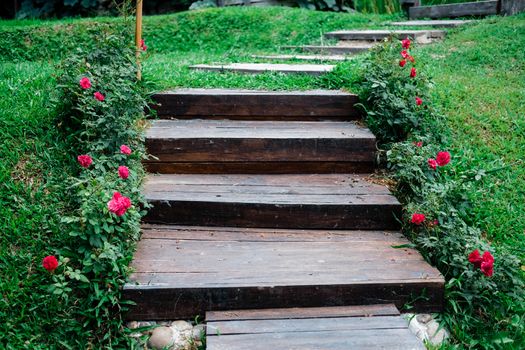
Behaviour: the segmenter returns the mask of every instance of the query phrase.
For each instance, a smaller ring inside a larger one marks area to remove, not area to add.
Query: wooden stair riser
[[[174,318],[192,319],[197,315],[204,315],[206,311],[221,310],[228,310],[297,307],[339,306],[384,303],[393,303],[400,309],[407,303],[411,304],[413,312],[423,312],[428,313],[441,311],[443,306],[443,283],[436,283],[406,284],[400,281],[396,283],[375,285],[371,284],[355,285],[327,285],[254,287],[212,288],[148,289],[141,289],[126,288],[123,292],[123,299],[133,301],[138,304],[125,316],[130,320],[170,320]],[[416,299],[425,290],[424,298]]]
[[[355,204],[343,205],[323,205],[287,204],[233,203],[180,201],[163,201],[149,200],[152,207],[144,218],[144,222],[151,223],[188,225],[250,227],[314,229],[399,229],[399,223],[394,216],[400,217],[401,209],[399,205],[386,204],[364,205]]]
[[[430,18],[434,19],[443,18],[452,18],[466,16],[481,16],[494,15],[498,14],[498,0],[491,1],[466,2],[462,3],[428,6],[409,7],[409,19],[426,18]]]
[[[175,91],[173,94],[169,92],[156,94],[151,97],[157,102],[152,107],[156,110],[158,117],[184,119],[205,118],[260,120],[348,120],[361,118],[362,113],[354,106],[359,101],[356,95],[347,93],[322,91],[318,92],[286,92],[282,93],[262,92],[250,92],[214,89],[209,91],[197,89]]]

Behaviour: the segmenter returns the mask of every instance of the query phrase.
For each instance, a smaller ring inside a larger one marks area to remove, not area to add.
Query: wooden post
[[[499,3],[499,13],[506,16],[514,15],[518,13],[523,12],[525,11],[525,0],[500,0]]]
[[[142,5],[143,0],[136,0],[136,17],[135,40],[136,51],[137,69],[137,79],[141,81],[141,67],[140,58],[142,47],[141,49],[142,31]]]

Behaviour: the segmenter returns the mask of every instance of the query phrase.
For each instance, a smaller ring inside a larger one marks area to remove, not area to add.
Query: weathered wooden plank
[[[398,308],[402,308],[404,304],[410,301],[416,312],[438,312],[442,310],[444,281],[435,279],[422,278],[418,280],[405,280],[401,281],[389,280],[373,283],[353,283],[337,284],[334,280],[327,285],[316,284],[308,285],[267,286],[227,286],[205,287],[185,288],[175,285],[166,284],[161,286],[148,284],[134,285],[133,281],[125,285],[123,292],[124,299],[134,301],[136,304],[125,317],[132,320],[191,318],[197,315],[204,315],[206,311],[225,310],[301,307],[340,306],[385,303],[394,303]],[[424,294],[425,298],[413,299]],[[213,275],[209,275],[208,279],[213,279]]]
[[[328,161],[310,162],[300,162],[294,161],[278,162],[274,161],[270,162],[218,162],[159,162],[150,160],[144,163],[146,170],[151,173],[176,174],[236,174],[240,173],[247,174],[302,174],[315,173],[319,174],[328,173],[351,173],[362,174],[374,172],[375,167],[375,162],[366,162],[362,161],[350,162],[332,162]]]
[[[167,240],[224,241],[269,242],[373,242],[377,241],[382,242],[386,242],[392,245],[399,245],[405,239],[401,233],[396,231],[362,231],[354,230],[350,231],[340,230],[305,230],[297,229],[293,230],[279,229],[246,228],[228,227],[183,226],[173,225],[162,225],[142,224],[142,240],[148,239],[152,240],[157,239]]]
[[[321,118],[352,119],[360,118],[361,114],[354,106],[358,101],[357,95],[339,91],[320,90],[281,92],[246,90],[208,89],[180,89],[156,94],[151,97],[157,102],[153,107],[161,118],[171,117],[186,118],[201,117],[205,118],[216,117],[225,117],[229,119],[242,119],[313,120]]]
[[[390,37],[391,35],[395,35],[401,38],[406,38],[406,37],[417,40],[421,38],[424,39],[443,39],[447,33],[442,30],[340,30],[331,32],[325,33],[325,37],[330,39],[347,40],[359,40],[378,41]]]
[[[451,4],[428,6],[413,7],[409,8],[409,19],[422,18],[430,18],[434,19],[439,18],[450,18],[466,16],[473,16],[496,15],[498,12],[498,0],[486,1],[470,2]]]
[[[232,63],[230,64],[215,64],[217,65],[202,64],[192,65],[188,67],[193,70],[210,71],[217,71],[222,72],[226,71],[239,73],[256,74],[271,72],[287,74],[304,74],[318,76],[331,72],[334,69],[335,65],[317,64],[282,64],[260,63]]]
[[[247,349],[254,350],[282,349],[291,350],[346,350],[350,349],[355,350],[375,350],[379,349],[390,350],[424,350],[425,346],[406,328],[404,329],[383,329],[378,332],[378,330],[357,330],[298,332],[289,332],[257,334],[250,334],[215,336],[207,337],[207,350],[243,350]]]
[[[226,311],[212,311],[206,312],[206,322],[220,321],[262,320],[285,319],[310,319],[323,318],[356,317],[387,316],[396,316],[400,315],[399,310],[392,304],[377,304],[373,305],[361,305],[333,307],[301,308],[271,309],[262,309]]]
[[[500,0],[500,13],[503,15],[508,16],[517,14],[525,11],[525,0]]]
[[[236,334],[250,334],[305,332],[311,332],[365,330],[402,329],[407,329],[407,322],[400,317],[384,316],[376,316],[374,317],[343,317],[334,319],[330,318],[321,319],[315,318],[301,318],[292,320],[288,319],[239,320],[221,321],[216,321],[208,323],[207,332],[208,336]]]
[[[174,175],[149,176],[144,189],[145,196],[152,206],[144,220],[150,223],[166,223],[184,225],[264,227],[280,228],[351,229],[397,229],[399,224],[395,217],[399,217],[401,208],[399,202],[390,193],[386,187],[368,182],[364,177],[356,175],[339,175],[335,174],[317,175]],[[223,186],[220,193],[215,190],[207,191],[205,185]],[[182,185],[190,185],[187,191],[180,189]],[[197,189],[192,185],[204,185]]]
[[[452,28],[475,22],[474,20],[410,20],[412,21],[393,22],[389,25],[400,26],[426,27],[443,28]]]

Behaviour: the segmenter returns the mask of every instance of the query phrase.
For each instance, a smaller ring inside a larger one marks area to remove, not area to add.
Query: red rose
[[[89,78],[85,77],[82,77],[79,83],[83,90],[84,89],[89,89],[91,87],[91,83]]]
[[[129,176],[129,171],[128,167],[124,166],[119,166],[118,171],[118,175],[123,179],[127,179]]]
[[[433,170],[437,170],[436,169],[438,165],[437,161],[435,159],[429,158],[427,162],[428,162],[429,167],[433,169]]]
[[[132,153],[131,149],[126,145],[121,145],[120,150],[122,154],[129,155]]]
[[[416,141],[418,142],[413,142],[413,144],[417,147],[421,147],[423,146],[423,142],[421,141]]]
[[[92,163],[93,162],[91,157],[88,155],[79,155],[77,158],[78,161],[81,166],[85,168],[88,168]]]
[[[449,152],[448,152],[442,151],[444,152],[438,152],[437,156],[436,157],[437,164],[440,166],[444,166],[448,164],[450,161],[451,157]]]
[[[94,93],[94,98],[98,100],[99,101],[103,101],[105,100],[105,96],[99,92],[98,91]]]
[[[483,274],[484,274],[488,277],[492,277],[493,273],[494,258],[490,252],[486,251],[483,255],[482,258],[483,260],[481,264],[480,268]]]
[[[401,56],[405,59],[409,57],[409,55],[407,51],[406,50],[402,50],[400,54],[401,54]]]
[[[123,196],[118,192],[114,192],[112,199],[109,201],[107,205],[110,212],[114,213],[118,216],[121,216],[125,214],[127,210],[131,207],[131,200],[127,197]]]
[[[411,42],[408,38],[408,36],[406,39],[402,40],[402,47],[405,49],[409,49],[411,44]]]
[[[408,55],[407,59],[413,63],[415,62],[415,59],[412,57],[414,56]]]
[[[423,103],[423,100],[421,98],[417,97],[415,98],[416,102],[416,105],[419,106]]]
[[[417,73],[415,68],[413,67],[412,66],[410,73],[410,77],[412,78],[416,77],[416,75]]]
[[[473,264],[475,267],[480,268],[483,260],[478,250],[479,249],[476,249],[469,254],[468,258],[469,262]]]
[[[145,41],[146,40],[142,39],[141,40],[140,46],[143,51],[146,51],[147,49],[147,44],[146,46]]]
[[[404,67],[406,64],[407,63],[405,59],[401,60],[400,59],[399,65],[400,67]]]
[[[414,224],[418,225],[422,224],[425,220],[426,218],[424,214],[418,213],[414,213],[412,216],[411,222]]]
[[[52,272],[58,267],[58,261],[55,256],[46,256],[42,261],[42,265],[47,271]]]

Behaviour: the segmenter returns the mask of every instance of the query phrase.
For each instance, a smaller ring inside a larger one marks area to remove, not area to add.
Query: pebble
[[[163,349],[167,347],[171,347],[174,343],[173,335],[173,331],[170,327],[162,326],[154,329],[151,336],[148,341],[148,346],[153,349],[158,350]]]

